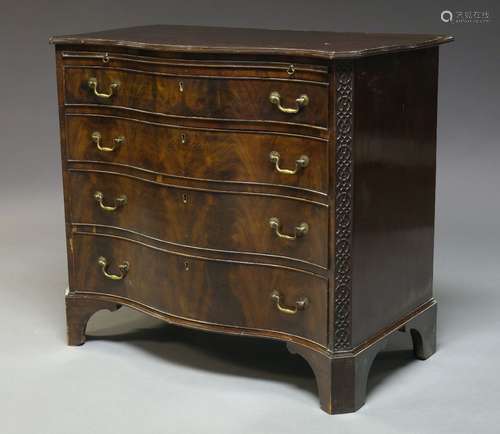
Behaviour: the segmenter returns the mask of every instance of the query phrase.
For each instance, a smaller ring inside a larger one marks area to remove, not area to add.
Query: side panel
[[[56,65],[57,88],[58,106],[60,134],[61,163],[64,198],[65,221],[66,237],[68,272],[68,280],[70,291],[73,287],[73,272],[74,268],[73,247],[71,233],[71,198],[69,194],[69,175],[67,171],[67,155],[66,132],[64,98],[64,80],[63,61],[60,48],[56,47],[55,51]]]
[[[354,112],[354,178],[352,284],[352,346],[358,345],[432,297],[436,143],[438,48],[431,48],[407,52],[362,58],[355,62]]]

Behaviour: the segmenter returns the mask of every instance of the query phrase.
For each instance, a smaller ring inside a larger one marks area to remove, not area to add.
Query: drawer
[[[67,152],[69,160],[106,162],[133,166],[164,174],[206,180],[267,184],[294,187],[327,193],[328,183],[327,147],[325,140],[281,134],[265,133],[252,133],[195,129],[190,129],[110,116],[66,115]]]
[[[179,53],[179,57],[170,57],[149,56],[120,52],[79,50],[69,51],[64,50],[62,56],[65,66],[114,68],[139,71],[146,70],[151,73],[155,73],[173,76],[187,76],[194,75],[206,77],[248,78],[252,79],[265,78],[277,80],[294,80],[327,84],[329,80],[329,72],[328,63],[320,62],[307,63],[299,62],[258,61],[240,60],[234,58],[230,60],[225,60],[221,57],[214,59],[190,58]]]
[[[255,194],[208,191],[174,187],[143,180],[126,175],[81,171],[71,171],[70,181],[71,209],[72,223],[108,225],[134,231],[161,240],[200,248],[268,255],[275,255],[312,263],[327,268],[328,206],[304,200]]]
[[[162,73],[106,67],[82,67],[66,66],[65,71],[65,104],[108,105],[174,116],[222,120],[277,122],[311,126],[326,129],[328,122],[328,85],[302,81],[240,78],[236,77],[203,77],[178,75],[174,76]]]
[[[272,267],[207,260],[169,253],[124,239],[114,239],[101,235],[86,235],[74,234],[74,261],[73,290],[110,294],[126,298],[169,314],[207,323],[263,330],[270,330],[300,336],[326,346],[327,280],[305,273]],[[279,309],[292,309],[287,312]]]

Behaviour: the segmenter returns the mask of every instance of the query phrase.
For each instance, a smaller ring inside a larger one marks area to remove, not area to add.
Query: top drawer
[[[271,123],[282,123],[309,126],[326,130],[328,125],[328,85],[326,73],[316,72],[302,75],[316,80],[284,78],[287,69],[274,71],[256,63],[254,68],[246,62],[244,66],[236,64],[232,69],[226,64],[211,65],[190,63],[181,67],[160,62],[121,59],[104,62],[78,59],[77,63],[65,61],[65,104],[102,105],[120,107],[179,117]],[[316,79],[324,76],[324,82]]]

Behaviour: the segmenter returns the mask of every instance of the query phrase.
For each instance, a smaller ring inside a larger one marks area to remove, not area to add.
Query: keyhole
[[[295,73],[295,66],[292,64],[290,64],[287,70],[288,75],[291,76]]]
[[[185,204],[187,204],[188,200],[188,195],[187,193],[183,193],[182,196],[182,202]]]
[[[109,57],[109,53],[106,52],[102,58],[102,62],[104,63],[108,63],[110,59]]]
[[[179,91],[182,92],[184,91],[184,85],[183,81],[179,81]]]
[[[181,133],[180,137],[181,139],[181,143],[184,144],[186,143],[187,139],[186,135],[185,133]]]
[[[185,271],[189,271],[190,269],[190,265],[188,261],[185,261],[184,263],[184,267]]]

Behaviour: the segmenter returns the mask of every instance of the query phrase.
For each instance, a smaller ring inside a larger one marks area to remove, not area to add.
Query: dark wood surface
[[[76,114],[66,116],[68,140],[68,159],[75,162],[86,162],[98,161],[118,165],[126,165],[153,171],[160,175],[191,178],[229,183],[233,182],[285,186],[328,193],[328,185],[327,142],[318,139],[284,134],[268,133],[253,133],[184,127],[180,125],[167,125],[155,122],[110,115],[84,115]],[[287,169],[294,169],[297,160],[304,155],[308,157],[310,163],[295,174],[280,174],[270,160],[270,154],[274,151],[280,154],[279,167]],[[114,147],[114,139],[123,137],[125,141],[112,152],[104,152],[99,150],[92,138],[93,132],[98,132],[101,136],[100,146]]]
[[[327,129],[328,99],[328,91],[325,85],[289,81],[253,80],[241,78],[200,78],[153,75],[146,72],[124,71],[108,67],[98,67],[90,68],[70,67],[65,70],[65,105],[105,105],[115,107],[124,107],[132,110],[164,114],[176,117],[184,117],[248,121],[257,121],[265,123],[275,122],[291,124],[308,125],[318,128]],[[282,105],[288,107],[295,107],[295,99],[304,94],[308,96],[310,103],[296,114],[283,113],[268,100],[272,92],[279,92],[282,97]],[[119,87],[111,98],[105,99],[95,96],[88,86],[88,80],[93,77],[97,78],[99,92],[108,92],[112,83],[119,83]],[[179,90],[182,83],[183,91]]]
[[[379,353],[384,350],[390,338],[401,331],[411,335],[415,357],[424,361],[436,352],[436,329],[437,307],[436,302],[432,300],[385,329],[383,338],[371,341],[351,352],[334,354],[326,357],[318,352],[292,342],[286,344],[291,354],[300,354],[308,363],[315,374],[321,409],[330,414],[338,414],[355,412],[365,403],[366,399],[368,375],[371,367]]]
[[[379,330],[432,297],[434,230],[434,202],[435,192],[438,52],[436,48],[389,56],[360,59],[356,65],[354,152],[354,201],[353,240],[352,345],[356,346],[373,335],[373,330]]]
[[[311,82],[328,84],[328,64],[324,62],[309,61],[305,58],[300,58],[293,62],[293,68],[288,60],[277,61],[273,58],[260,56],[249,61],[248,57],[241,58],[241,56],[227,58],[197,55],[196,57],[188,56],[189,53],[175,53],[169,54],[155,51],[129,50],[115,46],[112,51],[106,51],[101,47],[84,47],[80,46],[75,49],[71,46],[61,46],[65,67],[84,67],[115,68],[123,70],[141,70],[145,69],[150,72],[175,77],[185,76],[241,78],[256,79],[265,79],[277,81]]]
[[[327,285],[324,279],[297,272],[253,265],[204,260],[177,254],[166,253],[145,245],[128,240],[102,236],[78,234],[74,236],[75,262],[75,273],[73,290],[77,292],[94,292],[122,297],[156,309],[164,313],[205,323],[244,327],[259,330],[277,331],[305,338],[325,346],[327,329],[326,312]],[[283,295],[283,305],[293,307],[297,300],[307,297],[309,302],[306,308],[294,315],[279,312],[270,296],[274,290]],[[97,261],[102,255],[110,262],[109,273],[119,274],[118,265],[125,261],[129,263],[129,271],[123,280],[111,281],[104,276]]]
[[[328,245],[324,235],[327,231],[328,207],[299,200],[257,195],[211,192],[180,188],[151,183],[121,175],[73,171],[70,176],[70,195],[79,198],[71,203],[72,223],[108,225],[127,229],[168,242],[206,249],[282,256],[315,264],[326,268],[328,264]],[[309,233],[291,241],[278,237],[268,221],[273,217],[278,217],[282,224],[281,231],[292,236],[297,226],[304,222],[309,225]],[[114,206],[116,198],[126,194],[127,203],[113,212],[102,210],[94,198],[96,191],[103,193],[105,206]]]
[[[121,306],[116,303],[103,300],[87,299],[75,297],[71,298],[67,297],[66,302],[67,332],[67,341],[69,346],[77,346],[85,343],[86,337],[85,333],[87,324],[93,314],[100,310],[108,310],[112,312],[118,309]]]
[[[56,46],[62,158],[70,288],[66,299],[69,344],[83,343],[86,322],[95,310],[126,305],[174,324],[211,331],[271,338],[289,342],[289,348],[309,361],[316,375],[322,408],[330,414],[357,410],[363,403],[370,364],[392,334],[402,329],[411,332],[417,356],[424,359],[435,351],[435,302],[432,297],[432,272],[437,82],[437,45],[452,39],[439,36],[342,34],[260,31],[155,26],[52,39]],[[307,93],[311,102],[297,113],[282,113],[268,98],[272,90],[280,91],[283,105],[293,107],[296,98]],[[309,223],[309,232],[296,240],[281,239],[269,225],[270,217],[279,217],[281,231],[290,235],[301,222]],[[310,163],[293,174],[280,174],[268,154],[279,151],[281,168],[293,168],[297,159],[306,154]],[[114,80],[121,84],[111,98],[96,97],[88,85],[89,77],[97,77],[99,90],[106,91]],[[97,263],[100,256],[107,257],[110,273],[119,273],[122,260],[130,264],[123,280],[111,280]],[[113,205],[116,198],[125,194],[128,202],[113,213],[102,210],[93,196],[102,191],[104,204]],[[111,146],[115,137],[125,138],[111,153],[99,150],[92,134],[98,131],[101,146]],[[278,290],[281,304],[297,312],[283,313],[270,294]],[[295,304],[306,296],[308,303]]]
[[[293,31],[191,26],[156,25],[109,30],[84,34],[52,37],[51,42],[59,45],[68,44],[97,45],[109,47],[113,46],[154,50],[199,53],[226,53],[233,54],[240,53],[266,55],[274,54],[320,58],[349,58],[433,46],[451,41],[453,37],[441,35],[381,34],[324,32],[316,31]]]

